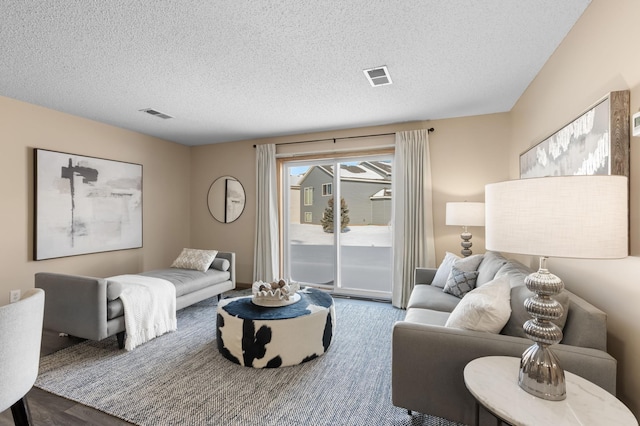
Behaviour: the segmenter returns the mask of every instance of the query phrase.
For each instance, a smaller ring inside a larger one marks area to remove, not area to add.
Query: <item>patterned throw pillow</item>
[[[443,290],[445,292],[461,298],[467,293],[474,289],[478,275],[478,271],[465,271],[460,269],[454,265],[452,268],[450,275]]]
[[[191,269],[206,272],[209,268],[214,260],[218,252],[217,250],[204,250],[184,248],[181,253],[171,266],[172,268]]]

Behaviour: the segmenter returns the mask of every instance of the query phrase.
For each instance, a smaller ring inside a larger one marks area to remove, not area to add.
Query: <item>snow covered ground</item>
[[[391,247],[392,243],[392,236],[391,227],[387,226],[349,226],[349,231],[341,233],[340,238],[341,245],[346,246],[385,247]],[[322,229],[322,225],[302,224],[290,224],[289,232],[290,230],[289,238],[292,244],[334,245],[334,237],[333,233],[325,233]]]
[[[343,288],[362,291],[391,292],[391,282],[392,252],[391,248],[392,236],[390,227],[384,226],[352,226],[348,232],[341,233],[340,238],[341,248],[341,282]],[[330,233],[325,233],[320,225],[300,224],[291,224],[289,237],[291,242],[291,278],[297,281],[310,283],[325,284],[333,284],[334,272],[333,260],[334,256],[334,235]]]

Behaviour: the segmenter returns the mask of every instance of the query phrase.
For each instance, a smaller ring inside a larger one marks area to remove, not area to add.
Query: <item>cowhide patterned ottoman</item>
[[[224,357],[240,365],[258,368],[271,368],[295,365],[309,361],[323,354],[328,350],[335,328],[335,310],[332,297],[325,292],[311,288],[304,288],[297,293],[301,295],[301,300],[291,305],[280,307],[265,307],[254,304],[251,296],[219,300],[217,311],[217,348]]]

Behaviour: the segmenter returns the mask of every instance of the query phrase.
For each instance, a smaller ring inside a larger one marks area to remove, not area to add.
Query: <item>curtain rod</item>
[[[328,138],[312,140],[299,141],[287,142],[276,143],[275,145],[284,145],[304,143],[308,143],[326,141],[333,140],[333,144],[339,139],[343,139],[362,138],[369,137],[386,136],[393,135],[396,133],[385,133],[381,134],[377,134],[358,136],[350,136],[334,138]],[[434,132],[436,130],[432,127],[427,129],[428,133]],[[253,147],[256,148],[257,144],[254,144]]]

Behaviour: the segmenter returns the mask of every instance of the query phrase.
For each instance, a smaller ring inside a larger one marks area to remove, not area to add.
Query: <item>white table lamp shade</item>
[[[486,215],[486,227],[485,244],[487,250],[551,257],[586,258],[602,259],[627,257],[628,251],[628,182],[625,176],[565,176],[515,180],[487,185],[485,189]]]
[[[475,202],[448,202],[446,205],[446,225],[475,226],[485,226],[485,203]]]

